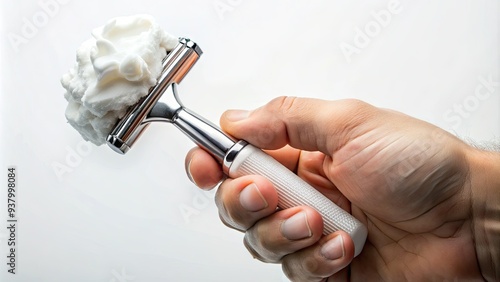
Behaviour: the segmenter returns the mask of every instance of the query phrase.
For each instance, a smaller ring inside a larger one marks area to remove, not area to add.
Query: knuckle
[[[283,256],[279,251],[275,250],[275,245],[269,240],[269,236],[266,236],[260,232],[258,227],[254,226],[246,231],[244,239],[245,245],[250,252],[252,253],[253,257],[267,263],[276,263],[280,262]]]
[[[248,230],[251,225],[245,217],[241,213],[234,211],[230,210],[226,210],[227,216],[227,220],[232,224],[233,228],[243,231],[244,231]]]
[[[305,272],[308,273],[312,274],[317,272],[319,268],[319,264],[317,260],[313,257],[307,257],[307,258],[303,260],[302,266]]]
[[[281,96],[272,100],[269,104],[271,107],[275,108],[284,113],[288,112],[296,106],[297,97],[289,96]]]
[[[373,111],[375,107],[361,100],[357,99],[348,99],[344,100],[344,111],[345,113],[349,113],[349,116],[357,117],[357,119],[362,120],[367,120],[370,116],[374,114]]]
[[[287,277],[292,281],[308,281],[312,280],[317,281],[321,280],[324,276],[319,274],[321,266],[314,256],[304,257],[298,254],[292,254],[284,257],[282,263],[282,270]]]
[[[361,110],[369,107],[371,106],[367,103],[361,100],[357,99],[347,99],[343,101],[345,101],[345,105],[350,109],[355,111],[357,110]]]
[[[291,115],[291,109],[295,103],[296,98],[292,97],[282,96],[272,100],[261,109],[255,112],[261,123],[259,127],[255,129],[254,136],[250,137],[262,147],[268,147],[277,142],[280,142],[283,138],[282,134],[287,131],[287,125],[282,121],[281,117]]]
[[[244,239],[244,244],[247,249],[254,259],[256,259],[260,261],[268,263],[272,263],[277,262],[277,261],[263,254],[261,249],[259,249],[258,244],[256,246],[256,240],[253,234],[252,233],[247,231],[245,234]]]
[[[266,237],[262,236],[259,236],[259,245],[263,252],[277,254],[275,255],[279,254],[275,251],[274,250],[275,246],[274,245],[270,240],[266,240]]]

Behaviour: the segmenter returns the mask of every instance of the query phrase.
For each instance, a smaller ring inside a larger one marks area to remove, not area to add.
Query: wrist
[[[500,152],[490,152],[471,148],[467,156],[470,166],[470,175],[471,194],[472,228],[477,258],[483,277],[488,281],[500,281]]]

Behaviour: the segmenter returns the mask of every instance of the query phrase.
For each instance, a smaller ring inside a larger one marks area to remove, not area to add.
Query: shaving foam
[[[147,95],[150,88],[155,85],[162,68],[161,63],[167,52],[172,50],[178,44],[178,38],[171,35],[164,31],[150,15],[135,15],[124,17],[119,17],[109,20],[107,24],[92,30],[92,38],[84,42],[77,50],[76,63],[61,79],[61,84],[66,90],[64,96],[68,103],[65,113],[68,123],[76,129],[84,139],[98,145],[104,144],[107,136],[120,118],[124,116],[130,106],[135,104],[143,97]]]

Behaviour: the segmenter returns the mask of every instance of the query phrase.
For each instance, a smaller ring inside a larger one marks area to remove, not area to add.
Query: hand
[[[499,171],[500,167],[483,163],[484,152],[475,149],[435,126],[394,111],[380,109],[356,100],[332,101],[281,97],[254,111],[228,111],[221,118],[222,129],[231,135],[262,148],[341,207],[351,213],[368,227],[368,238],[362,253],[353,259],[354,245],[347,233],[340,231],[324,236],[321,216],[314,209],[304,206],[276,211],[278,199],[272,183],[260,176],[247,176],[223,181],[217,191],[216,200],[222,222],[230,227],[245,232],[244,243],[253,256],[265,262],[281,263],[285,273],[292,281],[323,281],[351,279],[355,281],[387,280],[391,281],[452,280],[479,280],[498,277],[498,270],[490,267],[498,264],[498,236],[493,251],[480,251],[474,236],[484,228],[472,215],[477,207],[474,203],[493,195],[475,187],[484,187],[484,179],[492,179],[488,171]],[[203,150],[195,148],[186,156],[186,167],[191,179],[200,187],[207,189],[215,186],[222,178],[221,166]],[[486,184],[496,187],[497,196],[500,180],[498,175]],[[489,200],[499,206],[498,196]],[[495,164],[500,164],[498,155],[494,155]]]

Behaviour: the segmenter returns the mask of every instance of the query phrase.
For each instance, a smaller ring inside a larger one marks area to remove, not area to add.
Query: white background
[[[66,123],[64,113],[66,104],[59,78],[74,64],[76,47],[90,36],[91,29],[106,23],[111,17],[141,13],[152,14],[166,30],[178,36],[190,37],[202,47],[205,53],[180,86],[180,96],[188,107],[215,122],[227,108],[255,108],[280,95],[306,96],[327,99],[358,98],[378,106],[395,109],[436,124],[464,138],[480,141],[491,141],[500,136],[499,35],[499,1],[487,0],[454,1],[399,1],[399,12],[381,25],[374,20],[388,6],[388,1],[290,1],[201,0],[140,1],[6,0],[1,2],[1,99],[1,155],[2,187],[0,191],[0,281],[285,281],[279,265],[267,265],[253,259],[245,250],[240,233],[227,229],[219,221],[212,194],[199,191],[189,181],[184,172],[184,155],[193,144],[169,124],[153,125],[126,156],[118,155],[106,147],[95,147],[83,142],[77,132]],[[16,166],[18,174],[16,275],[7,274],[6,182],[8,165]],[[368,41],[360,43],[356,29],[372,31]],[[358,52],[347,57],[340,48],[348,44]],[[481,80],[498,82],[486,93]],[[193,212],[190,216],[183,215],[182,210]],[[460,116],[457,107],[466,108]],[[475,91],[482,88],[480,98]]]

